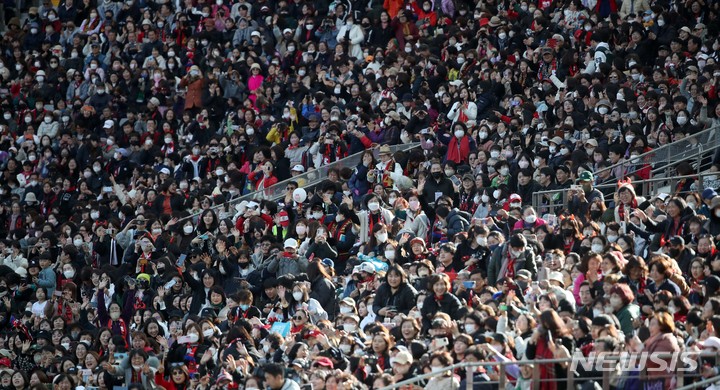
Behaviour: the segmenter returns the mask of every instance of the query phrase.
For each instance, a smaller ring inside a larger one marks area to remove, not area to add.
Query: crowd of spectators
[[[720,200],[720,153],[713,155],[720,123],[719,2],[715,0],[481,0],[315,0],[177,0],[43,0],[39,3],[7,0],[1,5],[4,28],[0,50],[0,389],[377,389],[427,373],[435,374],[412,385],[424,389],[464,389],[472,376],[474,389],[529,389],[537,382],[542,390],[566,389],[569,375],[581,386],[601,385],[608,378],[615,389],[668,389],[677,386],[678,360],[608,373],[574,367],[571,357],[631,353],[720,351]],[[659,193],[644,193],[638,182],[650,178],[659,164],[651,152],[675,143],[706,152],[696,165],[680,158],[661,163],[680,176],[701,173]],[[685,383],[719,375],[720,361],[696,356],[698,364],[685,374]],[[359,153],[357,166],[335,164],[315,187],[304,174]],[[283,185],[285,197],[267,199],[270,187]],[[395,154],[391,146],[412,143],[419,145]],[[447,369],[460,362],[480,363],[469,368]],[[565,363],[542,363],[546,359],[567,359]]]

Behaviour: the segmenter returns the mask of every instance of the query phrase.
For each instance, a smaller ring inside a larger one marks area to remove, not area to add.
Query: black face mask
[[[565,237],[569,237],[573,236],[574,232],[574,229],[563,228],[562,231],[562,232]]]
[[[159,275],[163,275],[165,273],[165,269],[164,267],[162,268],[157,268],[157,272]]]
[[[248,268],[250,264],[249,262],[245,262],[243,263],[239,262],[238,265],[240,268],[244,269]]]
[[[679,256],[681,251],[680,250],[680,249],[675,248],[671,248],[668,252],[669,256],[673,258],[675,258]]]
[[[439,181],[442,177],[443,173],[441,172],[432,172],[432,176],[435,180]]]
[[[596,220],[598,220],[602,215],[602,210],[591,210],[590,213],[591,219]]]

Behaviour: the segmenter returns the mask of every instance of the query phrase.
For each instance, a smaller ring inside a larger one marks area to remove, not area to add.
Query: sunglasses
[[[299,316],[295,316],[294,319],[295,320],[301,321],[305,319],[305,317]]]

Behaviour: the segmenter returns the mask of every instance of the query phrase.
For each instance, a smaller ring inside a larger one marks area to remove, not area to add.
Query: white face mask
[[[345,344],[341,344],[339,347],[340,350],[345,354],[349,354],[352,350],[352,349],[351,345]],[[345,327],[345,323],[343,326],[345,330],[347,330]]]
[[[376,233],[376,238],[379,243],[384,243],[387,241],[388,237],[387,233],[378,233],[377,235]]]
[[[73,241],[73,245],[77,247],[78,247],[82,246],[83,242],[83,240],[81,239],[74,239]]]
[[[91,212],[90,215],[91,219],[96,220],[99,218],[99,212],[95,211]]]
[[[499,158],[500,154],[500,152],[496,150],[494,150],[490,152],[491,158],[492,158],[496,159]]]
[[[529,167],[529,162],[525,160],[521,160],[523,161],[519,161],[518,164],[521,169],[524,169]]]
[[[212,329],[208,329],[204,331],[203,332],[203,336],[206,338],[212,337],[214,335],[214,331]]]
[[[458,139],[463,137],[465,133],[464,132],[463,130],[455,130],[454,133],[455,137],[458,138]]]
[[[614,235],[608,235],[606,236],[609,242],[612,243],[616,242],[618,238],[618,236]]]
[[[344,330],[349,333],[354,333],[357,329],[357,325],[353,324],[345,323],[343,326]]]
[[[678,116],[677,118],[677,122],[679,125],[683,125],[687,123],[687,117],[683,116]]]
[[[64,271],[63,274],[66,279],[72,279],[75,275],[75,271],[73,270],[66,270],[68,271]]]
[[[385,258],[389,260],[393,260],[395,257],[395,251],[393,250],[386,250],[385,253]]]
[[[505,176],[509,175],[509,168],[505,167],[502,167],[500,170],[500,174],[503,176]]]
[[[471,334],[475,333],[476,329],[476,325],[474,324],[467,324],[466,323],[465,328],[466,333]]]
[[[481,201],[484,203],[488,203],[490,201],[490,197],[488,195],[484,194],[481,197]]]
[[[502,195],[501,190],[495,190],[493,193],[493,198],[497,200],[499,200],[501,195]]]
[[[601,115],[603,115],[607,114],[608,110],[608,108],[604,106],[603,106],[599,108],[598,111]]]
[[[481,246],[486,246],[487,244],[487,238],[482,236],[477,236],[476,239],[476,243]]]
[[[300,235],[302,235],[306,233],[306,227],[301,225],[302,226],[296,226],[296,233]]]
[[[113,321],[117,321],[120,317],[120,314],[122,314],[118,311],[112,311],[114,312],[110,312],[110,316]]]
[[[377,202],[372,202],[368,203],[368,209],[371,211],[377,211],[380,207],[379,203]]]
[[[11,119],[12,115],[9,113],[4,113],[4,119],[9,120]]]
[[[162,233],[162,229],[160,228],[154,228],[156,229],[152,229],[152,234],[157,235],[158,235]]]
[[[601,244],[592,244],[591,249],[592,252],[597,253],[597,254],[602,253],[603,247]]]
[[[526,223],[533,224],[537,221],[537,217],[534,215],[529,215],[524,217],[524,220]]]
[[[303,293],[301,292],[293,292],[292,297],[297,301],[302,301],[303,297]]]

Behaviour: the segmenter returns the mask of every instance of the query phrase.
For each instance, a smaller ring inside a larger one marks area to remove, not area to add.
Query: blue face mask
[[[240,304],[239,307],[240,307],[242,311],[247,311],[249,309],[250,305],[246,304]]]
[[[490,245],[489,248],[492,252],[493,251],[498,247],[498,244],[493,244],[495,245]]]

